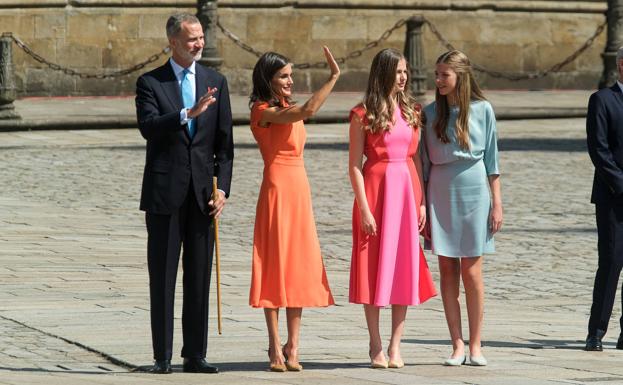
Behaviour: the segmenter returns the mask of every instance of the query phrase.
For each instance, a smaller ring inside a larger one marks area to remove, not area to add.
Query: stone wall
[[[321,45],[327,44],[337,56],[343,56],[378,38],[399,20],[417,14],[423,14],[456,47],[466,52],[473,61],[491,70],[507,72],[531,72],[546,69],[571,54],[590,36],[604,19],[606,1],[561,1],[471,0],[455,1],[433,0],[352,0],[263,1],[221,0],[218,4],[221,24],[251,46],[261,51],[274,50],[283,53],[296,63],[322,61]],[[89,73],[103,73],[131,67],[166,47],[164,24],[170,14],[181,11],[195,12],[196,2],[176,0],[4,0],[0,5],[0,32],[10,31],[43,57],[62,66]],[[52,70],[34,60],[14,45],[14,63],[19,96],[64,95],[116,95],[133,93],[137,73],[114,79],[83,79]],[[479,75],[482,85],[487,88],[595,88],[602,70],[602,58],[606,35],[605,30],[587,51],[559,72],[542,79],[516,82]],[[249,92],[250,72],[257,58],[235,45],[219,31],[216,36],[219,51],[224,60],[221,71],[229,77],[231,91],[245,94]],[[344,64],[342,77],[336,88],[343,91],[361,91],[365,85],[371,58],[380,47],[404,48],[405,30],[403,26],[379,46]],[[423,46],[431,86],[434,59],[445,49],[426,26]],[[297,91],[308,91],[325,79],[326,70],[297,70],[295,79]]]

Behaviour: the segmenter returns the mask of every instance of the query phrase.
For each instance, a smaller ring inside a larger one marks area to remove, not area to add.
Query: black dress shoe
[[[623,333],[621,333],[619,337],[616,345],[616,349],[623,350]]]
[[[587,351],[601,351],[603,350],[601,338],[600,338],[596,336],[591,336],[589,335],[586,340],[586,345],[584,350]]]
[[[207,363],[206,359],[200,358],[193,358],[195,359],[184,358],[183,367],[183,372],[194,373],[208,373],[212,374],[214,373],[218,373],[218,368]]]
[[[156,360],[153,366],[149,371],[150,373],[159,374],[170,374],[172,371],[171,365],[171,361],[169,360]]]

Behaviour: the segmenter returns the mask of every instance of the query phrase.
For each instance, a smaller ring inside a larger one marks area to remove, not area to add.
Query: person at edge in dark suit
[[[595,204],[598,239],[598,267],[595,277],[593,299],[588,326],[588,334],[585,351],[602,351],[602,339],[606,333],[616,294],[620,273],[623,266],[623,46],[617,52],[616,60],[619,77],[617,82],[609,88],[604,88],[592,94],[589,100],[586,126],[588,151],[595,168],[591,202]],[[623,333],[620,333],[616,347],[623,350]],[[620,320],[621,331],[623,329],[623,315]]]
[[[147,259],[149,272],[151,329],[155,363],[150,372],[155,373],[171,373],[175,286],[181,246],[183,245],[183,312],[182,316],[183,346],[181,353],[184,372],[218,373],[218,368],[207,363],[208,298],[211,272],[214,237],[211,227],[212,221],[221,214],[228,196],[231,182],[233,159],[232,119],[227,83],[224,76],[197,63],[204,46],[204,33],[199,21],[194,15],[178,14],[167,19],[166,30],[172,55],[165,64],[138,77],[136,93],[136,105],[139,129],[146,142],[146,159],[141,196],[140,209],[146,212],[147,242]],[[216,196],[212,196],[213,175],[218,178],[218,190]]]

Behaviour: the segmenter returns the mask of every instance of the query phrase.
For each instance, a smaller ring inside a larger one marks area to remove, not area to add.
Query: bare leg
[[[278,308],[264,308],[265,317],[268,331],[269,343],[269,348],[268,353],[271,365],[282,365],[286,364],[282,355],[278,324],[279,310]]]
[[[292,366],[297,366],[299,362],[298,354],[300,327],[302,315],[302,308],[286,308],[288,336],[288,340],[286,344],[283,348],[284,355],[287,355],[287,361]]]
[[[461,265],[461,273],[465,290],[469,327],[469,342],[470,356],[478,357],[482,355],[481,350],[481,333],[483,321],[484,305],[484,287],[482,275],[482,257],[462,258]]]
[[[399,305],[392,305],[392,333],[388,349],[389,361],[394,364],[398,365],[399,367],[403,365],[403,361],[401,357],[400,350],[400,346],[401,338],[403,333],[407,310],[407,306]]]
[[[443,305],[453,347],[453,352],[450,358],[457,358],[465,355],[464,343],[462,334],[461,319],[461,313],[459,299],[460,272],[461,260],[457,258],[453,258],[438,256],[439,264],[441,287],[441,292]]]
[[[386,364],[386,359],[383,352],[382,343],[379,328],[380,307],[372,305],[363,305],[370,339],[369,344],[369,354],[372,364],[378,363],[379,364]]]

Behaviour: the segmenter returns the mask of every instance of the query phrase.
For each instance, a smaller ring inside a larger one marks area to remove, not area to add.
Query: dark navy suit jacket
[[[623,93],[616,82],[612,87],[602,89],[592,94],[589,100],[586,124],[588,152],[595,167],[595,171],[591,198],[591,202],[597,204],[623,204]]]
[[[232,117],[227,83],[225,77],[213,70],[196,63],[195,77],[197,98],[205,94],[208,87],[218,87],[215,96],[217,102],[209,106],[207,110],[196,118],[196,132],[192,140],[188,134],[187,125],[180,124],[180,112],[183,107],[181,90],[171,65],[168,60],[164,65],[144,74],[137,79],[136,100],[136,108],[139,128],[142,136],[147,140],[145,164],[140,205],[140,209],[153,214],[171,214],[181,206],[188,192],[191,180],[199,206],[205,215],[210,211],[207,205],[212,193],[212,177],[217,176],[219,189],[229,196],[232,175],[233,153]]]

